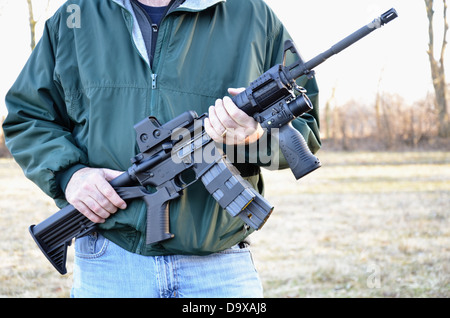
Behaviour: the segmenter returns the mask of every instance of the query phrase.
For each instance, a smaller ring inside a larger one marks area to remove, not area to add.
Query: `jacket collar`
[[[215,5],[221,2],[226,2],[226,0],[185,0],[184,3],[179,6],[179,9],[183,9],[189,11],[201,11],[205,9]]]
[[[178,4],[178,7],[171,10],[194,12],[198,12],[206,9],[219,3],[227,1],[225,0],[185,0],[184,2],[180,0],[175,0],[179,3],[183,2],[182,5]],[[140,27],[138,23],[132,23],[131,29],[132,35],[133,40],[140,54],[145,61],[146,61],[149,66],[150,64],[147,51]],[[133,21],[137,21],[131,2],[131,0],[111,0],[125,9],[131,14]]]
[[[226,0],[185,0],[182,4],[178,6],[177,10],[194,11],[201,11],[217,4],[222,2],[226,2]],[[131,5],[130,0],[112,0],[121,6],[127,9],[131,9]]]

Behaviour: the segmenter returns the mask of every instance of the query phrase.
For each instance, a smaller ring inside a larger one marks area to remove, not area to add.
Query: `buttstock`
[[[36,225],[31,225],[29,228],[29,232],[38,246],[46,257],[59,273],[63,275],[67,273],[66,265],[67,253],[67,247],[71,245],[71,243],[74,238],[83,236],[95,230],[96,228],[96,224],[89,220],[82,214],[77,211],[72,205],[68,205],[42,222]]]

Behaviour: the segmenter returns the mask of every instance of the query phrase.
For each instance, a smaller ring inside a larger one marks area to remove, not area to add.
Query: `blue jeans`
[[[249,249],[236,246],[222,252],[206,256],[171,255],[167,256],[144,256],[128,252],[99,234],[95,233],[75,240],[75,262],[73,274],[74,278],[71,297],[79,297],[96,298],[100,297],[113,298],[125,297],[130,298],[188,297],[195,298],[199,297],[208,298],[229,298],[233,297],[244,298],[248,297],[255,298],[263,297],[262,286],[254,266]]]

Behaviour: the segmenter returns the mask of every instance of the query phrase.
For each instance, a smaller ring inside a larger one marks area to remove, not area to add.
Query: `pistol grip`
[[[174,237],[174,235],[169,232],[169,201],[180,196],[179,192],[174,192],[171,196],[168,190],[164,187],[161,188],[154,193],[147,192],[145,188],[140,186],[135,187],[119,187],[115,188],[116,191],[122,199],[126,200],[131,199],[142,198],[146,204],[147,208],[146,242],[146,244],[151,244],[160,242]]]
[[[291,124],[288,124],[281,127],[279,131],[279,142],[280,148],[294,175],[297,180],[322,166],[321,165],[320,160],[312,154],[304,138],[300,132],[293,128]]]
[[[151,244],[156,243],[170,239],[174,237],[174,234],[170,233],[169,216],[169,201],[179,196],[177,192],[174,195],[170,196],[168,192],[164,187],[162,189],[151,195],[143,197],[147,207],[147,216],[146,239],[146,244]]]

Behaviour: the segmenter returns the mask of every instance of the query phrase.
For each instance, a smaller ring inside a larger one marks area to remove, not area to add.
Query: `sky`
[[[321,104],[325,103],[332,93],[332,89],[336,88],[336,103],[342,104],[351,99],[367,103],[373,103],[378,87],[382,93],[400,94],[406,102],[411,104],[415,101],[426,97],[428,92],[433,92],[428,55],[428,20],[426,15],[425,2],[421,0],[342,0],[338,1],[326,0],[304,1],[278,0],[266,0],[286,26],[305,60],[311,59],[345,37],[371,21],[393,7],[397,10],[399,17],[361,40],[316,68],[317,79],[321,93]],[[436,30],[442,20],[442,1],[438,0],[435,6]],[[445,55],[448,74],[450,63],[450,48],[448,48]],[[442,34],[436,40],[442,40]]]
[[[399,17],[316,68],[316,76],[320,90],[320,104],[322,105],[328,100],[335,88],[335,104],[341,105],[350,100],[356,100],[366,104],[373,103],[378,89],[383,93],[399,94],[406,102],[413,105],[415,101],[425,98],[433,89],[427,52],[428,46],[428,21],[426,15],[424,0],[322,0],[309,1],[299,0],[265,0],[274,11],[289,31],[304,60],[308,60],[326,50],[340,40],[368,23],[392,7],[397,10]],[[29,46],[30,40],[26,0],[0,0],[0,41],[2,48],[0,52],[0,116],[6,115],[6,109],[4,105],[4,97],[25,63],[31,51]],[[48,12],[45,11],[47,0],[33,0],[35,7],[35,16],[40,17],[37,27],[37,37],[41,35],[44,21],[65,1],[59,0],[51,0]],[[442,1],[435,1],[436,29],[442,17]],[[450,46],[446,51],[447,73],[450,69]]]

